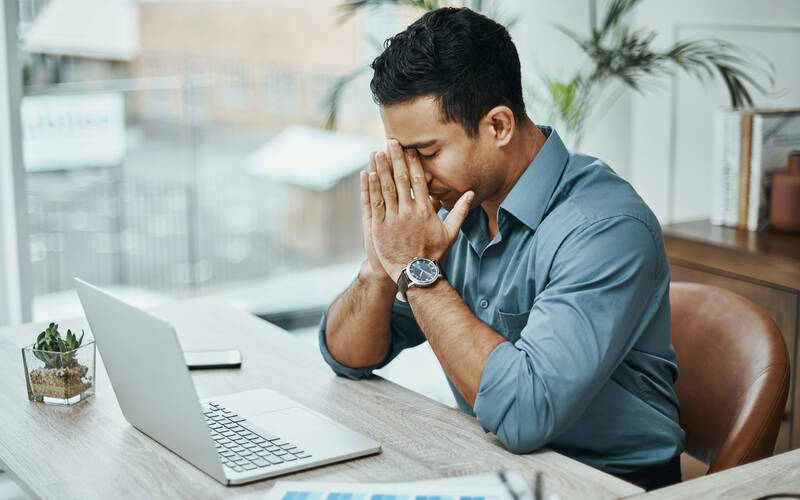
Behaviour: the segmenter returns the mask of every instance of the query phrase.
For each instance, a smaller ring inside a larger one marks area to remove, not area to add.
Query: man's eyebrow
[[[422,149],[433,146],[438,142],[437,139],[433,139],[426,141],[408,145],[404,145],[401,147],[405,150],[410,149]]]

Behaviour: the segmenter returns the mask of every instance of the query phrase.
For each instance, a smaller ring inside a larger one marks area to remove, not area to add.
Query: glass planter
[[[25,376],[29,400],[51,404],[64,405],[72,405],[94,394],[95,390],[95,366],[96,352],[95,341],[91,339],[76,349],[66,352],[55,352],[35,349],[35,344],[22,348],[22,353]]]

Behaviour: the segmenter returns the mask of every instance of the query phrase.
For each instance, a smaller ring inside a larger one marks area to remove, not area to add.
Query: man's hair
[[[495,21],[466,8],[442,8],[427,13],[402,32],[386,40],[383,53],[374,60],[371,66],[374,72],[370,85],[374,101],[381,106],[408,102],[418,97],[431,96],[436,98],[445,122],[461,123],[469,136],[477,135],[480,120],[493,106],[506,105],[512,110],[518,127],[524,123],[525,109],[522,93],[519,56],[507,30]]]

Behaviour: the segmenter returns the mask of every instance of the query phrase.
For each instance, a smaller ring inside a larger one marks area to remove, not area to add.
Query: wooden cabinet
[[[776,453],[800,447],[800,389],[797,382],[799,349],[798,342],[800,315],[800,235],[785,234],[770,232],[751,232],[730,228],[713,226],[707,221],[698,221],[663,226],[664,239],[671,266],[672,280],[702,283],[721,287],[746,297],[763,308],[776,322],[784,337],[792,366],[792,381],[784,420],[776,445]]]

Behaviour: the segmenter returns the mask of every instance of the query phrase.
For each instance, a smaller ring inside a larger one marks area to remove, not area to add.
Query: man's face
[[[387,139],[395,139],[405,148],[417,149],[432,198],[441,202],[444,209],[451,210],[461,195],[471,189],[475,194],[474,206],[490,197],[503,184],[499,174],[492,164],[493,148],[490,140],[480,133],[475,137],[469,137],[460,123],[442,123],[439,105],[432,97],[421,97],[409,102],[381,107],[381,114]]]

